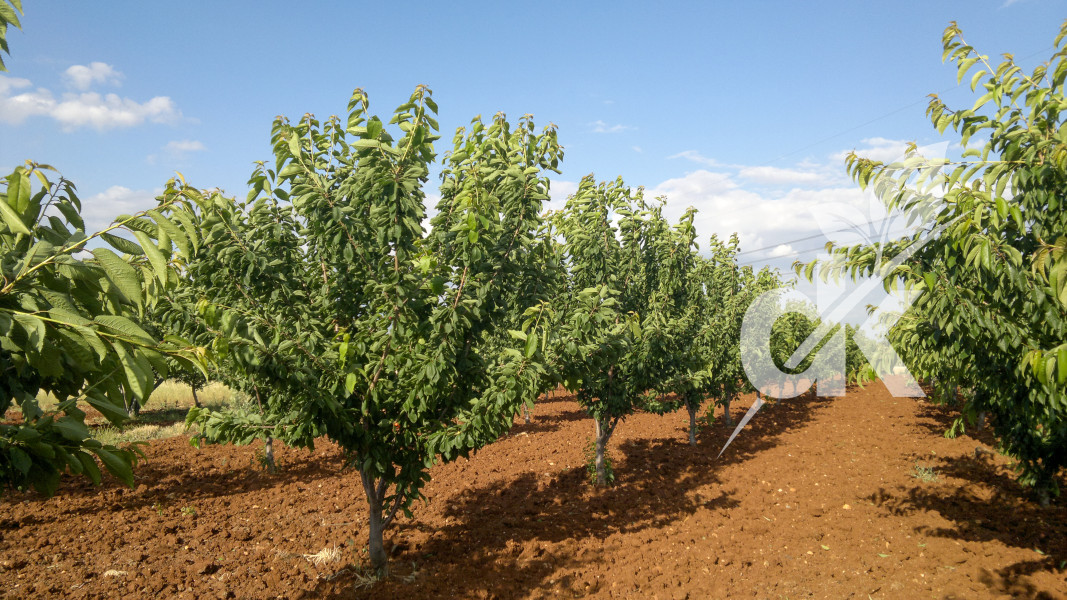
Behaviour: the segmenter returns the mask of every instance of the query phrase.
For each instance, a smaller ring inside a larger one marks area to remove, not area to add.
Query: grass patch
[[[930,466],[922,466],[916,463],[911,476],[924,483],[930,483],[938,481],[938,476],[934,468]]]
[[[120,428],[108,425],[95,427],[93,432],[94,438],[104,444],[119,445],[135,442],[143,442],[158,439],[164,439],[179,436],[186,433],[186,427],[184,422],[169,424],[147,424],[139,425],[135,423]]]

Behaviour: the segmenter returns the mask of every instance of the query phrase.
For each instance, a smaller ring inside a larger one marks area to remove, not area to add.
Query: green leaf
[[[43,350],[46,337],[46,325],[41,319],[35,316],[16,312],[13,316],[14,320],[23,328],[27,335],[29,346],[33,348],[39,353]]]
[[[150,210],[145,213],[152,217],[156,222],[159,229],[166,232],[169,237],[178,247],[183,257],[190,257],[192,250],[189,238],[181,229],[159,212],[155,210]]]
[[[297,133],[293,132],[290,136],[288,140],[288,148],[290,152],[293,157],[299,157],[301,153],[300,139]]]
[[[144,251],[135,243],[119,236],[104,232],[99,236],[120,252],[135,256],[139,256],[144,255]]]
[[[134,483],[131,462],[124,453],[117,452],[113,449],[105,448],[97,448],[91,450],[101,461],[110,473],[131,488],[134,487]]]
[[[154,276],[160,281],[162,285],[166,286],[167,280],[168,260],[156,246],[152,239],[146,234],[139,230],[134,230],[133,233],[138,240],[148,259],[151,265]]]
[[[99,485],[101,482],[101,473],[97,464],[91,455],[81,451],[76,451],[72,453],[76,459],[81,463],[83,471],[82,471],[95,485]]]
[[[86,399],[87,403],[99,412],[113,424],[118,425],[129,419],[129,416],[124,407],[112,402],[105,398],[89,396]]]
[[[120,342],[113,342],[112,345],[122,365],[128,386],[135,398],[142,399],[147,398],[151,392],[154,379],[151,366],[146,359],[129,350]]]
[[[538,335],[535,333],[530,333],[526,341],[524,352],[527,359],[531,358],[536,351],[538,343]]]
[[[108,275],[109,279],[128,300],[138,307],[143,303],[142,292],[142,286],[136,270],[127,262],[106,248],[96,248],[91,251],[94,256]]]
[[[357,149],[374,148],[376,149],[381,147],[383,143],[375,139],[357,139],[359,140],[354,140],[351,144],[352,147]]]
[[[32,460],[30,456],[20,448],[13,446],[9,447],[10,457],[13,466],[24,475],[28,475],[32,466]]]
[[[21,217],[4,199],[0,199],[0,215],[5,223],[12,232],[28,235],[32,233],[23,221]]]
[[[79,442],[92,436],[83,421],[68,415],[59,418],[53,423],[53,427],[60,432],[63,437],[71,441]]]
[[[366,130],[367,138],[372,139],[377,139],[383,130],[383,124],[378,118],[372,118],[367,124]]]
[[[93,321],[115,332],[132,339],[134,342],[148,346],[155,346],[157,341],[136,323],[126,317],[118,315],[99,315]]]

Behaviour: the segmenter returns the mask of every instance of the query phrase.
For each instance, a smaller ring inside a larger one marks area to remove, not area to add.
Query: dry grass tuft
[[[305,554],[301,556],[317,566],[322,564],[338,562],[342,559],[342,552],[340,548],[336,546],[331,546],[324,549],[315,554]]]

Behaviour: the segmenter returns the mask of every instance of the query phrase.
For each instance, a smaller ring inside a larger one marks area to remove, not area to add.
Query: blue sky
[[[792,241],[820,234],[811,208],[832,203],[859,206],[860,194],[844,175],[843,154],[853,149],[888,161],[910,140],[929,145],[942,141],[924,116],[927,93],[938,92],[950,105],[969,106],[973,97],[966,85],[956,87],[954,66],[941,63],[941,34],[950,20],[957,20],[969,42],[991,58],[1010,51],[1027,67],[1049,57],[1067,2],[1052,0],[906,2],[552,3],[174,2],[115,1],[106,3],[26,1],[22,31],[9,30],[8,73],[0,75],[0,168],[5,173],[26,159],[50,163],[78,185],[91,225],[150,205],[154,194],[177,169],[194,185],[242,195],[253,161],[269,158],[269,127],[274,115],[341,114],[353,87],[366,89],[373,111],[387,116],[419,84],[429,84],[441,109],[442,143],[475,115],[533,113],[539,125],[555,122],[567,152],[553,191],[560,198],[587,172],[608,180],[621,174],[628,183],[666,196],[671,215],[697,205],[700,235],[740,233],[747,262],[788,266],[794,258],[811,259],[824,240]]]

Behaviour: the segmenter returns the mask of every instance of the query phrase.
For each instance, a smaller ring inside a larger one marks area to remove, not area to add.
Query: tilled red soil
[[[509,435],[469,459],[436,467],[426,493],[430,503],[417,505],[412,519],[400,517],[386,536],[392,553],[392,576],[375,584],[363,579],[359,567],[366,538],[366,509],[358,474],[340,470],[340,452],[325,443],[314,451],[279,450],[283,470],[271,476],[258,470],[255,447],[190,447],[185,437],[152,443],[138,471],[140,486],[132,491],[113,483],[97,489],[72,478],[54,499],[8,493],[0,503],[0,590],[4,598],[454,598],[630,597],[639,598],[1067,598],[1067,509],[1062,501],[1043,510],[1015,483],[1005,458],[988,454],[988,439],[941,437],[953,413],[924,401],[890,397],[880,384],[835,399],[800,398],[766,406],[719,459],[715,459],[729,432],[720,423],[702,434],[696,449],[686,445],[684,416],[635,415],[620,425],[611,444],[618,484],[605,490],[588,486],[584,453],[593,425],[569,396],[541,401],[532,424],[517,423]],[[338,547],[340,558],[315,563],[312,554]],[[921,467],[931,467],[937,480],[919,478]],[[747,398],[732,411],[738,419],[751,399]]]

